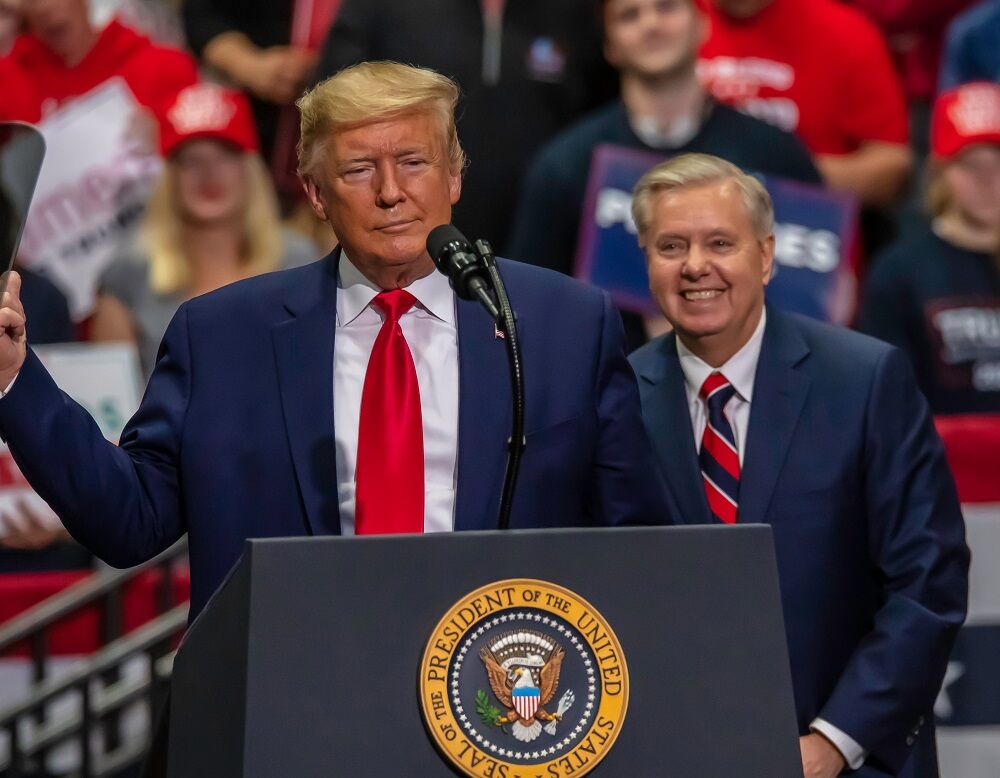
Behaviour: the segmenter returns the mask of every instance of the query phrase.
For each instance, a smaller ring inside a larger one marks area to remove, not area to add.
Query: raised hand
[[[20,299],[21,279],[18,273],[11,270],[6,288],[0,305],[0,391],[5,390],[20,370],[25,360],[27,344],[26,331],[26,318]]]

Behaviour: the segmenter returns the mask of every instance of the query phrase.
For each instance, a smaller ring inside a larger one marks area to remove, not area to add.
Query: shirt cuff
[[[820,718],[816,718],[810,725],[810,730],[820,734],[832,743],[842,755],[849,768],[853,770],[860,769],[868,755],[867,751],[851,737],[835,726]]]
[[[19,373],[18,373],[3,390],[0,390],[0,399],[6,396],[11,390],[16,380]]]

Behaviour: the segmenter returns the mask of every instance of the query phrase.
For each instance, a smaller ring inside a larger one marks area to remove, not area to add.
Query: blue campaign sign
[[[853,316],[856,299],[856,275],[853,259],[856,238],[857,204],[850,196],[827,192],[824,188],[769,176],[759,176],[771,194],[775,210],[776,270],[766,292],[770,304],[834,323],[847,324]],[[644,256],[637,243],[636,230],[631,214],[631,193],[642,174],[668,157],[611,145],[600,145],[594,151],[583,212],[576,261],[576,277],[607,290],[620,308],[641,313],[656,313],[658,309],[649,292]]]

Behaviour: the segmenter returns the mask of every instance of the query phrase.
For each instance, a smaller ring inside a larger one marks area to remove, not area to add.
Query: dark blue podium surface
[[[175,660],[172,690],[169,775],[176,778],[306,776],[448,776],[463,774],[442,757],[421,714],[419,673],[425,649],[442,617],[469,592],[504,579],[538,579],[569,590],[593,606],[617,635],[629,676],[628,705],[614,744],[596,767],[545,772],[528,767],[496,769],[496,778],[530,778],[589,773],[603,777],[801,778],[801,764],[773,546],[768,526],[736,526],[523,531],[352,538],[253,539],[231,574],[190,629]]]

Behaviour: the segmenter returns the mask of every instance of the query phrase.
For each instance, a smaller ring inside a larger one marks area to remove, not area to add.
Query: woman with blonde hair
[[[928,195],[929,223],[896,242],[875,259],[862,306],[860,324],[866,332],[900,347],[910,355],[920,384],[935,413],[1000,412],[1000,85],[977,81],[942,94],[935,103],[932,121],[932,154]]]
[[[317,258],[315,245],[296,233],[282,229],[274,189],[261,157],[249,105],[242,94],[211,84],[198,84],[181,91],[166,115],[159,142],[165,161],[163,174],[151,196],[133,250],[113,261],[103,279],[91,331],[91,340],[132,340],[138,345],[145,373],[152,371],[158,345],[173,314],[184,300],[254,275],[303,264]]]

